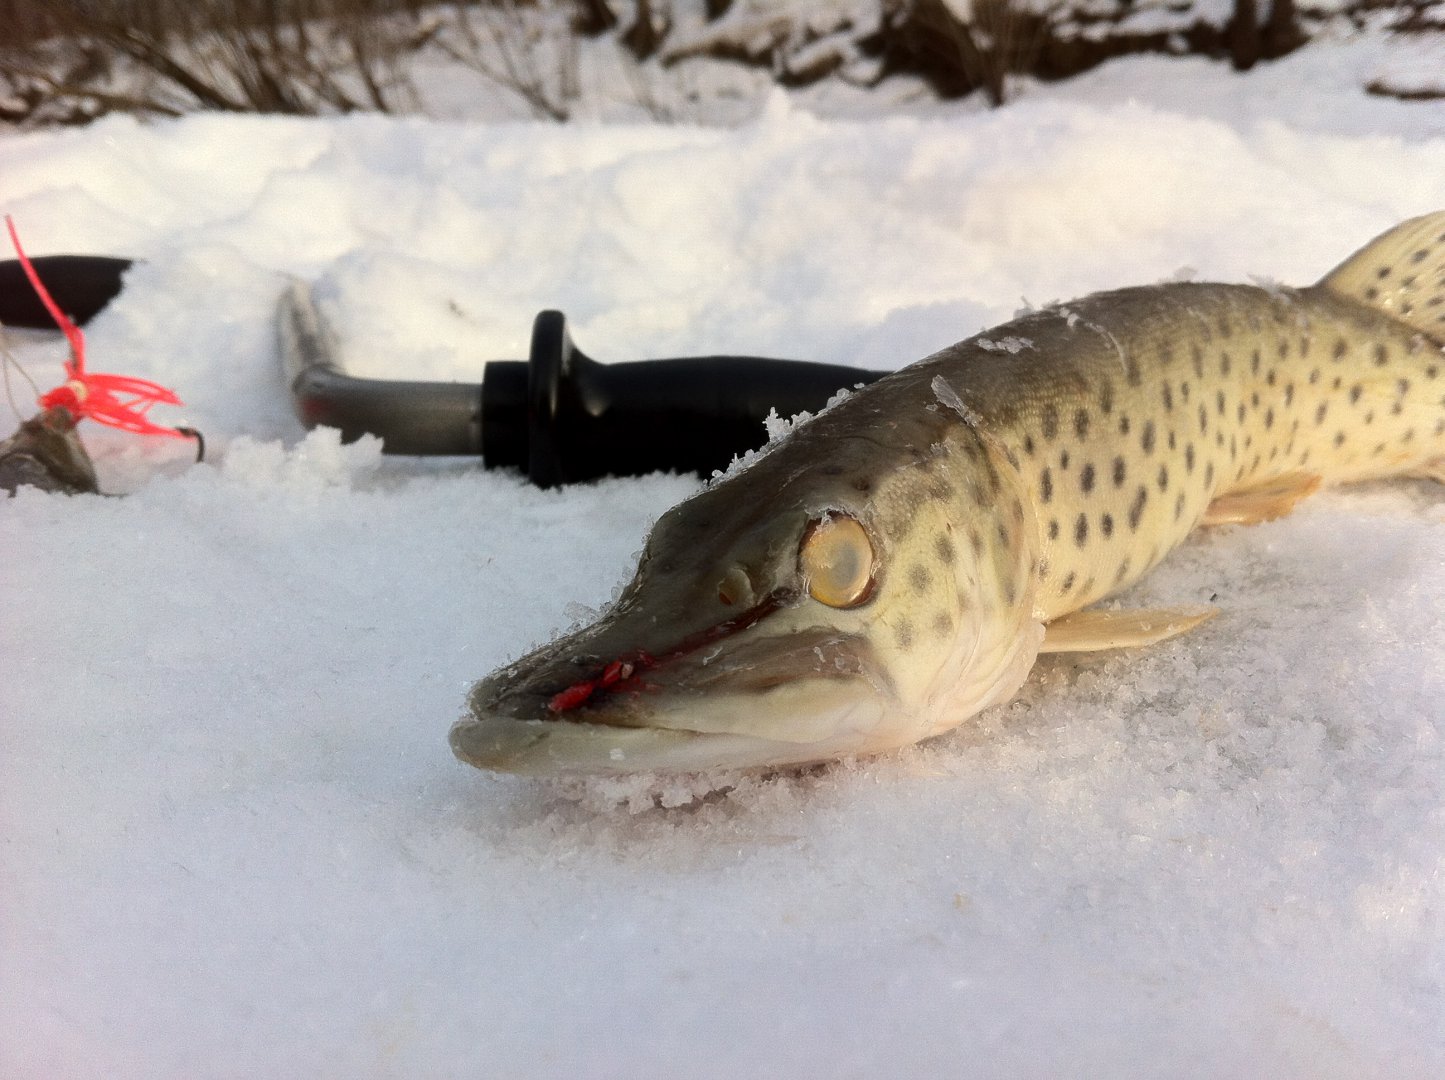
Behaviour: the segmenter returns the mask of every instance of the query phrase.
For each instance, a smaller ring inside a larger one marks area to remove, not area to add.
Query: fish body
[[[945,731],[1016,692],[1041,651],[1148,644],[1189,628],[1211,613],[1080,611],[1139,579],[1202,522],[1262,520],[1282,513],[1319,485],[1406,474],[1445,476],[1445,212],[1399,225],[1307,289],[1180,283],[1114,290],[1035,312],[950,347],[851,395],[658,520],[630,584],[597,623],[544,646],[476,684],[450,742],[463,761],[501,771],[550,774],[779,766],[892,749]]]

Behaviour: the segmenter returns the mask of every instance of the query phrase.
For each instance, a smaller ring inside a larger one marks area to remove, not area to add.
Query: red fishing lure
[[[79,327],[61,311],[43,284],[22,248],[12,219],[7,215],[5,220],[11,240],[25,274],[48,311],[70,343],[72,356],[65,364],[67,382],[41,396],[38,403],[45,409],[63,407],[77,420],[88,417],[99,423],[135,433],[190,438],[190,432],[155,424],[145,414],[156,404],[178,405],[183,404],[173,391],[147,380],[122,375],[86,372],[84,335]]]

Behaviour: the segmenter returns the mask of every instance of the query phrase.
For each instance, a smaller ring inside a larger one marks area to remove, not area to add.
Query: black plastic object
[[[522,465],[532,481],[544,487],[610,475],[635,475],[663,469],[708,474],[765,441],[764,421],[773,408],[783,417],[820,409],[837,390],[871,382],[887,374],[836,365],[756,357],[710,356],[600,364],[574,345],[561,312],[549,309],[535,317],[529,363],[489,362],[483,379],[483,454],[486,465]],[[506,417],[518,415],[517,393],[525,373],[526,440],[522,442]]]
[[[715,356],[602,364],[587,357],[573,344],[561,312],[544,310],[535,320],[529,361],[488,361],[481,385],[368,379],[346,375],[333,340],[303,283],[295,282],[282,300],[280,318],[283,359],[298,415],[307,426],[323,424],[339,428],[346,440],[370,433],[382,437],[384,452],[396,454],[481,454],[487,467],[519,467],[540,487],[617,475],[636,475],[659,470],[694,471],[706,476],[764,441],[763,422],[772,408],[784,417],[819,409],[838,389],[872,382],[888,373],[827,364],[751,357]]]
[[[39,277],[62,311],[79,324],[84,324],[121,291],[123,274],[132,264],[133,260],[115,257],[75,255],[49,255],[30,258]],[[55,329],[55,323],[31,285],[18,260],[0,261],[0,324],[20,327]]]

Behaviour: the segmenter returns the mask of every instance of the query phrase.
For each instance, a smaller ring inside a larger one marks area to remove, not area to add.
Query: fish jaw
[[[905,714],[865,638],[822,626],[806,626],[807,609],[799,604],[775,606],[759,619],[667,649],[617,651],[619,643],[646,640],[628,624],[641,620],[626,610],[540,649],[474,685],[467,714],[453,725],[449,738],[455,755],[471,765],[496,771],[535,775],[702,771],[805,764],[898,742],[887,735]],[[623,655],[636,658],[618,663],[597,658]],[[609,683],[596,674],[610,670],[615,676]]]
[[[585,776],[647,772],[678,773],[786,767],[830,760],[850,753],[867,751],[866,743],[846,738],[828,738],[812,743],[772,740],[758,735],[695,731],[658,727],[627,727],[557,719],[524,719],[474,713],[455,722],[449,735],[453,752],[463,762],[487,770],[527,776]],[[856,713],[858,702],[849,703]]]

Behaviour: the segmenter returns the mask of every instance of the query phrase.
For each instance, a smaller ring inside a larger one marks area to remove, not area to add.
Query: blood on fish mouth
[[[656,656],[644,650],[638,650],[610,661],[594,676],[577,681],[551,696],[546,707],[551,714],[569,712],[593,703],[595,698],[637,684],[643,672],[678,659],[749,628],[768,615],[796,599],[799,593],[794,588],[780,588],[764,597],[758,604],[734,617],[691,635],[669,650]]]
[[[639,671],[653,666],[658,662],[645,651],[640,651],[628,659],[617,659],[610,662],[597,677],[580,681],[553,695],[547,705],[548,710],[555,713],[571,711],[589,702],[598,693],[610,690],[631,679]]]

